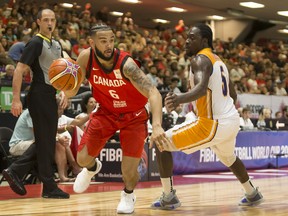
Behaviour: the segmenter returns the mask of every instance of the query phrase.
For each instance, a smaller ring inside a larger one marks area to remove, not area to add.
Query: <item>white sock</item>
[[[252,195],[254,193],[255,189],[255,188],[250,180],[248,180],[248,181],[242,184],[242,185],[244,189],[246,194],[248,195]]]
[[[162,185],[164,194],[167,195],[171,192],[173,191],[173,178],[172,176],[168,178],[160,178]]]

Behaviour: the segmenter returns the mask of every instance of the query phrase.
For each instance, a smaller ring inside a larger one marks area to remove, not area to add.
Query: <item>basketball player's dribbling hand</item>
[[[21,99],[17,100],[14,98],[13,98],[11,106],[11,113],[16,117],[18,117],[22,112],[22,102],[19,100]]]
[[[165,146],[169,146],[171,142],[167,136],[166,135],[162,127],[160,126],[153,126],[153,130],[151,135],[150,138],[150,142],[149,146],[150,150],[152,148],[154,143],[156,143],[155,144],[159,150],[161,152],[165,150]]]

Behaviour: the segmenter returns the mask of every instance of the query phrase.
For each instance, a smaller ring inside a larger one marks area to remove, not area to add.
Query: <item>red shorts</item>
[[[90,119],[86,127],[82,138],[79,146],[78,147],[78,151],[81,151],[86,144],[89,156],[97,157],[111,136],[113,136],[119,129],[120,133],[119,136],[120,140],[120,144],[122,149],[123,156],[128,156],[133,157],[140,158],[143,150],[145,141],[148,135],[147,122],[149,115],[146,109],[143,108],[134,112],[119,114],[112,113],[100,108],[95,113],[90,114]]]

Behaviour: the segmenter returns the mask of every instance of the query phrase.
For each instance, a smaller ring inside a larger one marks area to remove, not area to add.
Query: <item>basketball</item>
[[[82,77],[82,75],[81,70],[79,65],[72,59],[68,58],[60,58],[53,61],[49,68],[48,75],[51,85],[58,90],[66,91],[71,90],[73,90],[77,85],[79,80],[80,81]]]

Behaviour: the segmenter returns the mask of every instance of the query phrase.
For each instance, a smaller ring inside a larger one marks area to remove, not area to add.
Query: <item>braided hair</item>
[[[208,46],[212,49],[213,49],[213,45],[212,42],[213,38],[213,34],[211,29],[208,25],[201,23],[197,24],[193,26],[197,28],[200,30],[200,34],[202,38],[206,38],[208,41]]]
[[[98,24],[97,24],[91,27],[90,30],[90,35],[92,36],[96,34],[97,32],[102,31],[108,31],[113,29],[111,27],[106,25],[107,24],[100,23]]]

